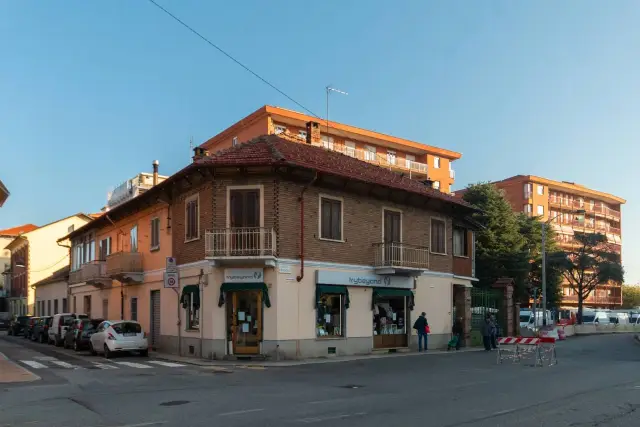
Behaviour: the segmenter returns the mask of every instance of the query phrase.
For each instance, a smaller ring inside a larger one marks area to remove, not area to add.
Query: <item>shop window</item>
[[[189,285],[184,287],[181,299],[183,307],[185,311],[186,325],[187,330],[199,330],[200,301],[199,286],[197,285]]]
[[[454,228],[453,233],[453,256],[468,257],[468,234],[466,229],[462,228]]]
[[[431,253],[446,254],[446,224],[444,220],[431,218]]]
[[[320,291],[318,294],[316,312],[317,316],[316,325],[316,333],[318,338],[345,337],[346,306],[348,305],[348,294],[332,293],[328,293]]]
[[[412,303],[412,296],[410,290],[383,289],[377,289],[373,291],[373,324],[374,348],[389,348],[406,347],[408,344],[407,313]]]
[[[322,239],[342,241],[342,201],[339,199],[330,198],[325,196],[320,196],[320,236]]]

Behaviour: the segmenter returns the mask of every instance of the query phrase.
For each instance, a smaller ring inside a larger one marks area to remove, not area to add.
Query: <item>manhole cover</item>
[[[339,386],[342,388],[353,389],[357,389],[365,387],[361,385],[348,384],[350,385]]]
[[[177,400],[175,401],[169,401],[161,403],[160,402],[160,406],[178,406],[190,403],[190,401],[181,400]]]

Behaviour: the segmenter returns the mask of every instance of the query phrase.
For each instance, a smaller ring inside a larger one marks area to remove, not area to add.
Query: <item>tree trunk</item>
[[[578,308],[577,319],[577,324],[582,325],[583,304],[584,298],[583,294],[582,289],[581,287],[578,287]]]

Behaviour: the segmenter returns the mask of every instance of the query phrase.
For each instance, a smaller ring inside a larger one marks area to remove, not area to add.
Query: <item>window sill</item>
[[[456,254],[452,255],[456,258],[470,259],[468,258],[471,258],[467,255],[454,255]]]
[[[346,340],[346,337],[340,337],[329,336],[325,337],[317,337],[316,336],[315,341],[333,341]]]
[[[197,241],[201,238],[199,237],[195,238],[189,239],[185,239],[184,243],[186,243],[184,244]]]
[[[160,250],[160,246],[154,246],[156,247],[151,247],[150,250],[150,252],[156,252]]]
[[[435,255],[444,256],[448,256],[448,254],[446,253],[442,253],[430,251],[430,254]]]
[[[184,330],[186,331],[184,332],[198,332],[201,330],[192,328],[188,328]]]
[[[335,239],[331,239],[319,237],[318,239],[321,241],[331,242],[336,243],[346,243],[346,241],[344,240]]]

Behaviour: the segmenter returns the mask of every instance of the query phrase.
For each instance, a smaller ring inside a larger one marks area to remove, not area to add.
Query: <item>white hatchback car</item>
[[[103,321],[98,327],[96,331],[90,338],[90,350],[93,355],[100,353],[109,359],[113,353],[120,352],[129,352],[134,351],[139,352],[141,356],[148,356],[148,343],[146,335],[139,323],[135,321]]]

